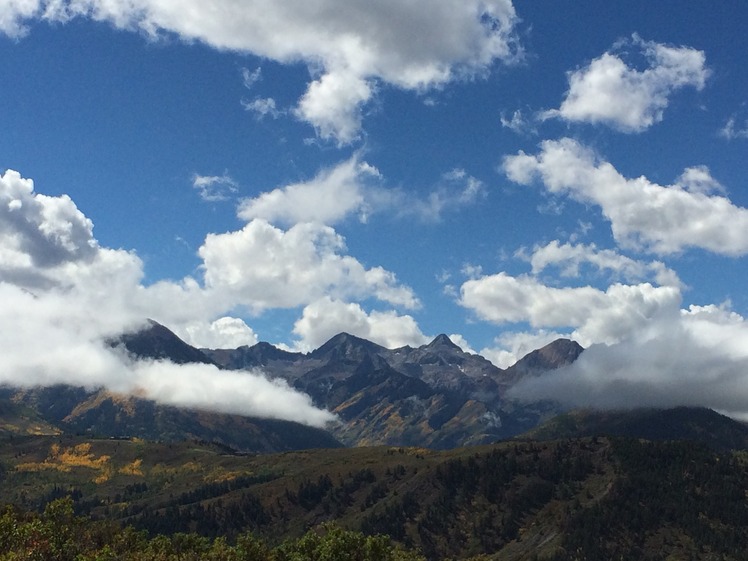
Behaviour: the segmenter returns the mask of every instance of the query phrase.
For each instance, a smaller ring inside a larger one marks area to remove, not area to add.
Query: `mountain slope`
[[[536,440],[553,440],[563,438],[575,438],[598,435],[631,437],[652,440],[683,440],[702,443],[717,450],[748,449],[748,425],[706,408],[692,407],[679,407],[667,409],[636,409],[621,411],[577,410],[559,415],[518,437]]]
[[[20,404],[39,417],[45,425],[58,433],[87,434],[102,437],[134,437],[156,441],[173,442],[188,440],[215,442],[239,451],[264,453],[313,448],[332,448],[342,446],[328,431],[288,421],[255,418],[193,410],[161,405],[149,400],[116,394],[103,390],[89,392],[82,388],[67,386],[22,390],[0,389],[0,409],[11,404]]]
[[[71,490],[79,511],[126,522],[155,533],[191,532],[232,538],[249,530],[276,544],[328,520],[368,534],[387,534],[403,544],[420,549],[428,559],[466,559],[480,554],[495,560],[656,559],[704,559],[741,560],[748,549],[748,475],[743,454],[719,454],[695,443],[593,438],[545,442],[511,442],[445,451],[389,447],[290,452],[277,455],[230,456],[215,448],[193,443],[167,445],[125,440],[86,440],[68,437],[28,437],[11,442],[0,441],[0,462],[5,476],[0,480],[0,502],[11,501],[28,508],[40,508],[47,501]]]

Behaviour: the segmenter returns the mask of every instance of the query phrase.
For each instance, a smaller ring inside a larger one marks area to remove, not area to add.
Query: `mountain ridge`
[[[232,349],[195,349],[163,325],[150,320],[146,327],[110,342],[113,347],[121,347],[135,359],[168,360],[178,364],[201,363],[231,370],[258,370],[271,379],[279,379],[311,397],[315,405],[337,414],[339,421],[328,426],[330,438],[299,425],[297,433],[306,435],[308,446],[369,445],[425,446],[445,449],[468,444],[486,444],[527,431],[557,412],[553,404],[523,404],[509,400],[504,395],[515,379],[479,355],[466,353],[443,333],[421,346],[390,349],[348,333],[339,333],[309,353],[289,352],[264,342]],[[239,422],[240,417],[165,407],[131,396],[118,396],[104,390],[93,391],[61,386],[1,393],[5,397],[39,410],[40,418],[61,429],[93,434],[168,440],[190,438],[213,440],[240,450],[269,452],[304,447],[303,438],[291,439],[287,445],[282,442],[286,429],[255,418]],[[261,437],[261,426],[277,436]],[[549,355],[567,356],[561,351]]]

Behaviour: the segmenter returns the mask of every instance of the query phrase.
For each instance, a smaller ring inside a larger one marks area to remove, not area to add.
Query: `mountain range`
[[[260,370],[269,378],[280,378],[311,397],[315,405],[335,413],[339,422],[329,424],[325,430],[291,422],[183,409],[156,403],[140,397],[62,385],[27,389],[0,387],[0,434],[74,434],[111,437],[135,437],[157,441],[197,440],[216,443],[241,452],[278,452],[301,449],[383,445],[444,449],[484,444],[515,437],[539,439],[570,438],[600,434],[632,436],[665,440],[683,438],[702,440],[719,449],[748,448],[748,430],[745,425],[704,409],[684,408],[662,412],[647,410],[608,412],[584,411],[565,412],[553,402],[520,403],[507,397],[507,390],[519,381],[573,363],[584,349],[572,340],[560,339],[528,354],[508,369],[500,369],[481,356],[465,352],[443,334],[424,346],[390,349],[343,332],[310,353],[288,352],[264,342],[234,349],[197,349],[184,342],[166,327],[152,321],[146,329],[124,335],[110,343],[122,347],[137,358],[169,360],[177,364],[204,363],[231,370]]]
[[[346,445],[412,445],[443,448],[492,442],[527,430],[556,410],[549,404],[520,405],[505,398],[506,391],[522,376],[546,371],[573,362],[583,349],[573,341],[559,340],[523,359],[510,369],[502,370],[481,356],[464,352],[445,335],[439,335],[431,343],[416,348],[408,347],[389,349],[346,333],[340,333],[309,354],[284,352],[264,343],[231,350],[202,350],[213,362],[224,368],[235,369],[259,368],[273,377],[281,377],[298,389],[310,395],[316,404],[335,413],[342,422],[332,429],[335,436]]]

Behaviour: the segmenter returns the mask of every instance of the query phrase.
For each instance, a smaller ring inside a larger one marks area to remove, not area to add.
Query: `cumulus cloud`
[[[338,297],[375,297],[390,304],[412,308],[419,307],[419,302],[411,289],[398,283],[394,274],[379,267],[368,269],[354,258],[342,253],[345,248],[344,239],[330,227],[315,223],[303,223],[295,225],[285,232],[260,219],[255,219],[241,230],[222,234],[209,234],[198,253],[204,262],[204,279],[208,289],[230,298],[235,303],[257,310],[274,307],[290,308],[306,304],[328,294]]]
[[[474,312],[480,318],[496,324],[528,324],[532,330],[504,333],[495,340],[495,345],[480,352],[500,367],[507,367],[530,351],[560,337],[572,338],[587,348],[585,352],[571,365],[540,376],[525,378],[512,388],[508,396],[522,400],[552,399],[570,407],[624,408],[649,406],[662,407],[685,405],[710,407],[743,419],[748,415],[748,320],[730,309],[729,304],[683,307],[681,290],[676,286],[653,286],[647,283],[631,285],[613,284],[603,291],[589,286],[559,288],[548,286],[528,274],[516,277],[500,273],[468,280],[462,286],[460,303]]]
[[[177,334],[190,345],[200,348],[208,348],[212,349],[221,348],[233,349],[242,346],[252,346],[258,342],[257,336],[250,326],[243,320],[239,318],[224,316],[211,322],[197,321],[190,322],[177,330]]]
[[[264,193],[254,198],[242,200],[238,210],[239,217],[248,221],[258,218],[274,223],[290,225],[302,222],[316,222],[330,225],[340,221],[353,212],[365,213],[365,186],[367,181],[378,178],[379,174],[377,170],[364,162],[360,162],[357,156],[353,157],[331,168],[325,169],[310,181],[293,184]]]
[[[569,73],[569,89],[559,109],[546,111],[542,118],[558,117],[568,121],[606,124],[620,131],[629,133],[640,132],[661,121],[671,95],[676,91],[687,86],[702,90],[709,75],[703,51],[685,47],[675,47],[643,40],[635,34],[631,41],[619,43],[615,48],[630,47],[640,50],[647,62],[647,68],[641,71],[631,67],[616,52],[607,52],[582,69]]]
[[[9,169],[4,175],[0,176],[0,235],[2,239],[3,264],[12,263],[45,269],[62,265],[67,262],[93,259],[97,250],[97,244],[93,237],[93,224],[78,209],[68,196],[52,197],[34,193],[33,181],[22,178],[18,172]]]
[[[363,107],[373,96],[381,83],[407,90],[421,91],[440,87],[450,82],[487,73],[496,61],[513,62],[519,55],[514,29],[518,20],[511,0],[445,0],[435,4],[429,0],[372,2],[353,0],[343,3],[333,0],[323,0],[311,3],[259,0],[217,0],[208,4],[194,0],[176,3],[165,0],[26,0],[6,2],[0,14],[0,31],[13,37],[22,37],[36,19],[61,22],[80,16],[107,22],[118,28],[138,30],[153,38],[165,33],[175,35],[187,41],[199,40],[215,48],[249,53],[284,64],[304,62],[314,74],[296,109],[296,114],[316,128],[320,136],[344,144],[359,137]]]
[[[483,348],[480,353],[501,368],[509,367],[529,352],[562,337],[574,339],[586,346],[603,341],[613,343],[626,337],[629,329],[637,329],[652,317],[673,312],[680,300],[681,283],[676,273],[659,261],[638,261],[612,250],[600,250],[594,245],[563,243],[556,240],[542,246],[535,246],[531,252],[523,248],[515,255],[531,264],[532,275],[512,277],[503,273],[496,275],[471,275],[471,280],[463,285],[461,303],[476,312],[479,317],[498,324],[529,323],[534,331],[506,331],[494,340],[495,346]],[[667,291],[645,283],[635,285],[614,284],[604,291],[589,286],[560,288],[545,285],[538,278],[549,268],[557,269],[561,277],[576,279],[592,274],[633,282],[653,280]],[[548,327],[568,329],[562,332]]]
[[[582,203],[598,205],[606,219],[610,221],[614,238],[624,247],[651,251],[658,254],[676,253],[690,247],[701,248],[722,255],[738,256],[748,254],[748,210],[734,205],[726,196],[719,194],[721,187],[705,167],[688,168],[674,184],[666,186],[656,184],[644,177],[630,179],[623,176],[608,162],[601,160],[589,149],[572,139],[564,139],[542,142],[540,152],[534,156],[522,152],[504,158],[503,169],[509,179],[519,184],[528,185],[539,179],[550,194],[560,195],[564,194]]]
[[[481,355],[500,368],[508,368],[529,353],[546,345],[560,338],[569,338],[570,335],[555,331],[541,329],[531,332],[526,331],[518,332],[504,332],[494,340],[495,347],[487,347],[479,351]]]
[[[343,71],[331,71],[309,84],[307,91],[300,100],[296,112],[301,119],[313,124],[320,138],[337,140],[341,145],[350,143],[358,138],[362,122],[361,107],[370,100],[374,93],[372,84],[349,70]]]
[[[228,200],[234,194],[238,191],[238,185],[226,172],[221,176],[203,176],[198,174],[194,174],[192,179],[193,183],[193,188],[197,190],[201,199],[207,202],[215,202]]]
[[[474,354],[478,353],[472,348],[470,344],[467,340],[462,334],[457,333],[453,333],[448,335],[449,339],[463,351],[467,353]]]
[[[474,312],[479,318],[497,324],[518,323],[525,322],[535,328],[572,328],[574,339],[584,346],[599,342],[612,343],[619,341],[634,330],[644,327],[650,319],[657,316],[677,313],[681,300],[681,293],[677,287],[665,286],[657,287],[647,283],[634,285],[612,284],[604,291],[590,286],[557,288],[546,285],[529,275],[515,277],[503,272],[466,281],[461,288],[459,303]]]
[[[415,320],[410,315],[399,315],[393,311],[374,311],[367,313],[359,304],[346,302],[324,297],[305,307],[301,318],[295,323],[293,331],[300,339],[297,343],[299,349],[306,351],[319,347],[338,333],[345,332],[374,342],[388,348],[398,348],[406,345],[419,346],[428,342],[428,338],[422,334]]]

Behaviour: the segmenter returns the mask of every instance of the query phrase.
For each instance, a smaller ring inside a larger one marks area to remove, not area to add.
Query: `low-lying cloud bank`
[[[498,348],[480,351],[500,366],[509,366],[522,355],[559,337],[568,337],[588,348],[573,365],[537,377],[523,380],[510,391],[510,396],[526,401],[555,400],[571,407],[628,408],[648,406],[659,407],[685,405],[706,406],[737,417],[748,417],[748,320],[724,306],[693,306],[683,309],[680,289],[672,286],[657,287],[647,283],[636,285],[613,284],[606,291],[591,287],[565,288],[550,287],[529,276],[514,277],[500,273],[465,282],[462,288],[462,304],[482,318],[497,324],[528,323],[535,331],[505,334],[497,339]]]
[[[113,392],[147,398],[163,404],[250,416],[289,420],[320,427],[333,420],[335,415],[314,406],[309,396],[298,392],[282,381],[269,379],[257,371],[223,371],[211,365],[199,364],[178,365],[168,361],[136,360],[120,349],[112,348],[108,341],[125,331],[141,327],[136,317],[124,315],[115,316],[86,307],[87,298],[75,291],[50,291],[35,295],[21,288],[0,281],[0,300],[4,303],[0,312],[0,322],[4,327],[0,351],[3,358],[0,370],[0,385],[25,388],[63,384],[85,387],[90,390],[104,388]]]
[[[512,396],[525,400],[556,399],[570,406],[591,406],[603,408],[662,407],[683,405],[706,406],[740,418],[748,418],[748,323],[743,317],[718,307],[696,307],[654,319],[627,338],[613,344],[594,344],[585,351],[573,365],[534,379],[527,379],[512,389]]]

